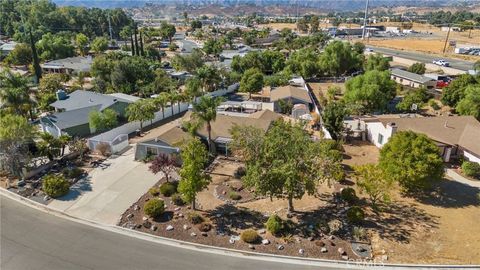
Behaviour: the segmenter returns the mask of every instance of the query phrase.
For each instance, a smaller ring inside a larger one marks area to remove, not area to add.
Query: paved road
[[[450,67],[466,71],[473,69],[473,62],[466,61],[457,59],[446,58],[425,54],[413,52],[398,50],[386,48],[377,47],[368,45],[367,47],[373,48],[373,52],[378,52],[384,54],[410,59],[427,63],[432,63],[433,60],[438,59],[445,59],[450,63]]]
[[[54,216],[16,202],[0,194],[1,213],[1,259],[0,270],[10,270],[37,269],[41,270],[70,269],[124,269],[128,270],[147,269],[167,269],[171,270],[190,269],[200,270],[225,269],[273,269],[277,270],[288,269],[330,269],[326,267],[317,267],[303,265],[297,266],[290,264],[256,260],[246,258],[208,253],[159,244],[119,234]]]
[[[185,40],[180,40],[180,41],[183,45],[183,49],[186,49],[181,53],[191,53],[193,49],[198,47],[198,46],[195,42],[187,40],[183,39]]]

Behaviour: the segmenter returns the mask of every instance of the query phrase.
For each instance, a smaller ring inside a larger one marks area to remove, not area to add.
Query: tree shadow
[[[426,192],[413,194],[407,194],[414,198],[421,203],[439,207],[448,208],[460,208],[470,206],[480,206],[480,188],[475,187],[452,180],[443,179],[434,185],[430,190]]]
[[[57,198],[57,200],[66,201],[71,201],[76,199],[81,196],[84,192],[92,191],[91,180],[91,176],[87,175],[87,176],[83,177],[80,179],[70,187],[70,191],[65,195],[61,197]]]
[[[264,223],[267,221],[267,217],[262,214],[262,213],[244,208],[238,207],[234,205],[229,204],[225,204],[207,212],[206,215],[216,226],[218,232],[223,233],[228,235],[233,234],[237,234],[236,230],[255,229],[255,230],[260,229],[264,227]]]

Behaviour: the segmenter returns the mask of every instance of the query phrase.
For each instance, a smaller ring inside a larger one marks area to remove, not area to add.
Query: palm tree
[[[201,86],[202,88],[201,82],[198,78],[194,77],[187,80],[185,86],[185,94],[189,96],[190,98],[190,102],[192,105],[195,101],[195,99],[196,97],[201,95]]]
[[[208,141],[209,151],[212,152],[211,129],[211,122],[216,120],[217,113],[217,107],[225,100],[221,97],[202,96],[197,104],[193,104],[193,117],[197,119],[206,124],[208,135]]]
[[[131,104],[129,104],[126,110],[126,114],[128,118],[128,121],[139,121],[140,123],[140,132],[142,132],[143,128],[143,122],[145,121],[152,120],[155,116],[155,112],[157,109],[154,104],[154,103],[149,100],[145,99],[141,99]]]
[[[73,138],[69,135],[67,134],[63,134],[59,136],[58,139],[59,142],[61,147],[61,156],[63,156],[65,151],[65,148],[72,139]]]
[[[29,80],[8,70],[0,74],[0,103],[10,111],[16,114],[19,114],[25,116],[29,111],[30,115],[30,118],[33,118],[32,110],[34,106],[34,102],[30,97],[30,90],[28,86]]]
[[[169,94],[166,92],[162,92],[155,98],[154,102],[157,107],[161,108],[162,112],[162,116],[164,120],[165,117],[164,110],[166,105],[167,105],[170,99]]]
[[[175,91],[171,91],[170,94],[170,100],[171,106],[172,116],[174,115],[174,111],[173,106],[174,108],[174,103],[177,103],[180,99],[181,97],[179,92]]]

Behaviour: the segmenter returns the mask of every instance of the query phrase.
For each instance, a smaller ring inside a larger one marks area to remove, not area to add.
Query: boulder
[[[146,228],[150,228],[152,225],[153,224],[149,221],[147,220],[143,222],[143,226]]]
[[[131,213],[127,215],[127,218],[130,219],[134,217],[134,215],[135,214]]]
[[[268,239],[264,239],[261,241],[263,245],[267,245],[271,243],[270,242]]]
[[[190,235],[193,237],[197,236],[198,235],[194,232],[193,231]]]
[[[142,216],[142,221],[144,221],[148,220],[148,218],[144,216],[143,218]]]
[[[168,225],[166,228],[167,231],[171,231],[175,229],[174,228],[172,225]]]
[[[137,205],[134,205],[133,210],[135,211],[137,211],[141,208]]]
[[[299,249],[298,253],[302,255],[305,253],[304,249]]]
[[[255,246],[251,244],[248,245],[249,249],[250,249],[254,250],[255,248]]]
[[[235,240],[231,239],[229,239],[229,243],[232,244],[236,243],[235,242]]]
[[[186,230],[188,230],[190,228],[186,223],[184,226],[183,224],[183,229]]]
[[[261,234],[265,234],[266,232],[266,230],[265,229],[262,229],[258,230],[258,233]]]
[[[342,255],[341,257],[343,260],[347,260],[350,258],[346,255]]]
[[[205,237],[209,236],[208,235],[208,233],[206,232],[202,232],[201,235]]]
[[[157,230],[157,226],[155,225],[153,225],[149,228],[153,231],[156,231]]]
[[[346,255],[346,253],[343,248],[338,248],[338,253],[342,255]]]
[[[327,253],[328,250],[326,249],[328,248],[322,247],[320,251],[322,252],[320,253]]]
[[[285,247],[282,245],[278,245],[277,248],[279,250],[283,250]]]

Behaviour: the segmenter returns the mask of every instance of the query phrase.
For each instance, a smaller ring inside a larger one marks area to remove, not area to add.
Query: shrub
[[[111,154],[110,149],[110,145],[106,143],[99,143],[96,147],[96,149],[102,156],[107,157]]]
[[[235,200],[236,200],[236,201],[241,199],[242,197],[241,195],[236,192],[232,191],[230,191],[228,196],[229,196],[230,199]]]
[[[83,174],[83,170],[77,167],[75,167],[70,169],[68,168],[64,168],[62,172],[65,177],[74,179],[82,175]]]
[[[50,175],[45,176],[43,180],[43,191],[49,196],[53,198],[61,197],[62,196],[67,194],[69,190],[70,186],[70,184],[64,177],[64,176],[50,174]]]
[[[169,182],[164,182],[160,187],[160,193],[165,196],[168,197],[169,197],[176,193],[177,191],[177,185],[173,183]]]
[[[277,235],[283,231],[284,227],[283,221],[278,215],[274,214],[268,218],[268,219],[265,225],[268,231],[274,235]]]
[[[235,170],[234,175],[235,178],[239,179],[244,176],[246,175],[246,168],[242,166],[240,167],[239,167]]]
[[[353,229],[352,233],[353,237],[356,241],[360,241],[368,239],[367,238],[367,234],[365,229],[364,228],[355,226]]]
[[[331,231],[330,230],[329,224],[326,221],[322,220],[323,221],[319,221],[316,225],[316,226],[322,233],[327,234]]]
[[[328,222],[329,233],[330,232],[332,234],[336,234],[334,233],[341,231],[343,227],[343,223],[339,220],[337,219],[335,219]]]
[[[259,239],[260,237],[256,231],[251,229],[249,229],[242,232],[240,237],[242,241],[246,242],[247,243],[256,243]]]
[[[153,196],[158,196],[160,193],[160,191],[158,187],[153,187],[149,189],[149,193]]]
[[[162,215],[165,209],[164,201],[160,199],[156,198],[148,201],[144,206],[144,213],[149,216],[153,218],[157,218]]]
[[[211,230],[212,229],[212,225],[209,223],[200,223],[202,224],[198,224],[198,226],[197,226],[200,231],[203,232],[207,232]]]
[[[362,221],[365,217],[364,211],[359,207],[358,206],[354,206],[347,210],[347,220],[351,223],[358,223]]]
[[[480,164],[474,162],[468,161],[464,161],[461,166],[463,173],[467,176],[476,178],[480,178]]]
[[[185,202],[179,193],[176,193],[171,196],[172,203],[178,206],[181,206],[185,204]]]
[[[352,188],[348,187],[343,189],[342,190],[340,194],[340,195],[342,199],[343,200],[350,204],[353,204],[358,198],[354,189]]]
[[[193,224],[199,224],[203,222],[204,220],[204,218],[199,214],[195,212],[189,212],[187,216],[187,219]]]
[[[440,108],[440,107],[434,99],[430,99],[428,103],[429,106],[434,110],[439,110]]]

